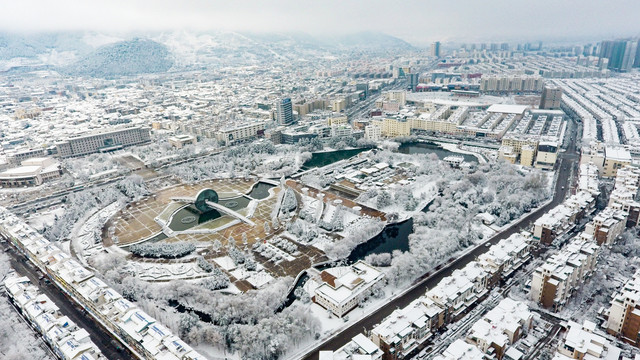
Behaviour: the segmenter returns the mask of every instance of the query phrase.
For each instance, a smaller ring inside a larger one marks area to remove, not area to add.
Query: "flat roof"
[[[523,112],[528,109],[528,105],[520,105],[500,104],[492,104],[487,110],[487,112],[502,113],[521,114],[525,113]]]

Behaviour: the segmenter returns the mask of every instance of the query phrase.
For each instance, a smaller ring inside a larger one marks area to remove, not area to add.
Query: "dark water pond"
[[[399,147],[398,152],[405,154],[430,154],[432,153],[437,155],[439,159],[443,159],[448,156],[455,155],[463,157],[465,162],[470,162],[477,163],[478,161],[476,157],[472,155],[468,154],[462,154],[454,152],[444,149],[440,146],[434,143],[426,142],[416,142],[414,143],[407,143],[403,144]]]

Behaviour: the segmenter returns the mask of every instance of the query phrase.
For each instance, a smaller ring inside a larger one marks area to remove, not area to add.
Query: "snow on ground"
[[[85,221],[80,221],[75,225],[71,235],[71,244],[79,260],[87,267],[87,259],[96,254],[103,251],[104,249],[101,239],[102,228],[106,221],[117,213],[120,208],[119,202],[115,202],[96,212]],[[99,236],[99,240],[96,242],[96,236]]]
[[[248,282],[256,288],[259,289],[270,282],[275,278],[265,271],[261,271],[251,275],[250,277],[246,279]]]
[[[337,207],[329,204],[326,204],[325,211],[323,218],[323,221],[327,222],[331,222],[333,215],[337,209]]]
[[[58,217],[62,216],[65,211],[63,207],[58,207],[45,211],[39,212],[36,214],[30,216],[26,220],[28,224],[38,231],[42,230],[46,227],[52,226],[55,220],[55,217],[58,216]]]
[[[161,281],[183,279],[203,278],[208,276],[209,274],[202,269],[195,263],[156,263],[134,262],[130,262],[123,268],[133,273],[142,280],[153,281]]]
[[[374,197],[362,202],[365,205],[389,213],[397,213],[400,219],[407,219],[423,209],[426,205],[434,199],[437,193],[436,181],[429,181],[429,176],[420,176],[406,185],[393,184],[383,189],[390,193],[392,199],[389,205],[378,209],[377,202],[378,195]],[[420,202],[413,211],[406,211],[404,202],[395,200],[395,191],[405,187],[409,187],[414,198]]]
[[[312,246],[313,246],[322,251],[325,252],[325,248],[326,249],[333,244],[333,240],[326,236],[322,234],[320,234],[313,243]]]
[[[333,335],[354,324],[365,316],[370,314],[407,290],[387,285],[384,289],[384,296],[377,299],[370,298],[359,307],[355,308],[342,318],[337,317],[319,305],[312,302],[306,304],[297,299],[294,303],[307,308],[321,323],[321,338],[317,340],[310,340],[296,349],[292,349],[296,354],[288,354],[287,358],[295,358],[295,355],[299,355]],[[384,272],[391,268],[377,268]],[[309,286],[313,289],[313,284]],[[306,283],[304,288],[307,289]]]
[[[228,256],[224,256],[222,257],[214,258],[213,261],[219,266],[226,271],[231,271],[235,269],[236,265],[234,261]]]
[[[205,357],[210,360],[240,360],[240,356],[239,352],[234,353],[230,353],[223,349],[220,349],[205,342],[201,342],[195,345],[191,343],[191,345],[196,351]]]
[[[487,162],[485,158],[477,153],[459,148],[457,144],[452,143],[436,142],[436,143],[444,149],[455,153],[465,154],[472,155],[477,159],[480,164],[485,163]]]
[[[483,239],[479,240],[484,241],[495,234],[498,230],[484,224],[476,222],[472,222],[471,226],[472,230],[476,231],[480,231],[483,235]]]

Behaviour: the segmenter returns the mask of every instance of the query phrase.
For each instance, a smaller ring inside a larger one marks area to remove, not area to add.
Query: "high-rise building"
[[[552,86],[545,86],[543,89],[539,109],[549,109],[553,110],[560,109],[561,100],[562,94],[562,89],[558,87]]]
[[[434,57],[440,57],[441,55],[441,46],[439,41],[435,41],[437,42],[433,42],[430,49],[430,55]]]
[[[283,125],[287,125],[292,124],[294,120],[293,115],[292,107],[292,103],[290,98],[285,98],[280,101],[277,105],[277,120],[279,124]]]
[[[367,98],[369,94],[369,83],[367,82],[363,83],[360,83],[356,84],[356,90],[359,91],[363,91],[364,93],[364,97]]]
[[[419,74],[417,73],[410,73],[412,74],[408,74],[409,83],[409,87],[413,93],[416,91],[416,88],[419,82]]]
[[[608,40],[601,42],[600,47],[599,57],[608,59],[608,68],[611,70],[621,72],[626,72],[631,69],[637,56],[637,49],[638,42],[634,40]]]

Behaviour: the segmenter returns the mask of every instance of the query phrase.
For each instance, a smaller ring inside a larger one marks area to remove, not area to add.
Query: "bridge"
[[[203,189],[198,193],[196,197],[173,197],[172,200],[177,202],[190,204],[194,204],[199,211],[204,212],[214,209],[238,219],[252,226],[256,226],[256,224],[248,218],[233,210],[223,206],[218,203],[219,197],[215,191],[211,189]]]
[[[256,224],[252,221],[246,217],[233,210],[223,206],[217,203],[209,201],[205,201],[205,204],[211,208],[217,210],[222,213],[225,213],[233,217],[237,218],[246,223],[252,226],[256,226]]]

